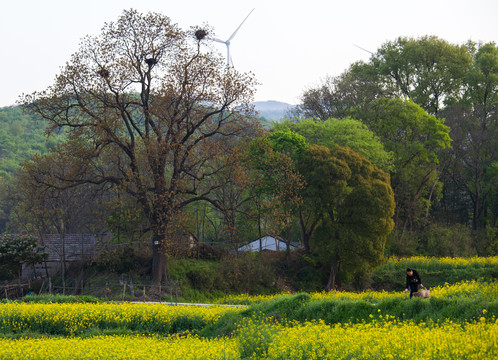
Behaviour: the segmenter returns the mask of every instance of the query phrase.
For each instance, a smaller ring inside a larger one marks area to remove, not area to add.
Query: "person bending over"
[[[420,276],[416,270],[409,268],[407,268],[406,273],[406,286],[405,293],[410,290],[409,298],[411,299],[413,295],[413,293],[418,292],[419,288],[423,288],[423,284],[421,282]]]

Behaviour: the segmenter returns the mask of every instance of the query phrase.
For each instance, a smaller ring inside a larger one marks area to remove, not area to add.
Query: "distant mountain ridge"
[[[270,121],[283,119],[289,112],[295,108],[295,106],[287,103],[273,100],[266,101],[257,101],[252,103],[255,107],[255,109],[258,113],[258,115]]]

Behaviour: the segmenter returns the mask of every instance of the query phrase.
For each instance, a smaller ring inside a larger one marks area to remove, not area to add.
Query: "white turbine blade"
[[[210,38],[210,40],[220,43],[226,44],[226,41],[216,38]]]
[[[228,42],[232,40],[243,24],[255,9],[254,7],[251,11],[242,22],[234,32],[229,38],[227,41],[228,41]]]
[[[361,47],[357,45],[354,44],[352,45],[362,50],[371,54],[372,55],[374,55],[374,53]]]

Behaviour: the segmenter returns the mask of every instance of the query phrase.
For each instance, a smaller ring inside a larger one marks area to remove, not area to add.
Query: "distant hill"
[[[44,134],[46,122],[38,116],[23,112],[21,107],[17,106],[6,107],[0,108],[0,179],[12,176],[23,163],[23,162],[32,158],[34,154],[45,154],[61,140],[62,136],[55,135],[48,139]]]
[[[258,113],[258,115],[270,121],[283,119],[295,106],[287,103],[271,100],[267,101],[257,101],[252,103],[255,107],[255,109]]]

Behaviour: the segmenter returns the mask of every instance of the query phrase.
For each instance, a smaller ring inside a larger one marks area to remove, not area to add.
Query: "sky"
[[[453,44],[463,44],[470,40],[477,42],[498,42],[498,0],[425,0],[411,1],[389,0],[320,0],[255,0],[235,1],[213,0],[209,1],[191,0],[24,0],[0,0],[0,107],[15,105],[21,95],[43,90],[53,83],[54,79],[71,55],[78,50],[80,39],[87,35],[98,35],[104,23],[116,21],[124,10],[133,8],[143,13],[156,12],[165,15],[184,29],[206,23],[213,27],[218,38],[227,39],[250,12],[254,9],[232,41],[230,49],[234,65],[240,71],[253,73],[259,83],[255,97],[256,101],[273,100],[296,104],[305,90],[319,85],[328,76],[338,76],[356,61],[368,61],[370,54],[356,46],[375,52],[381,45],[402,36],[415,38],[427,35],[434,35]],[[215,48],[226,55],[226,45],[216,43]]]

